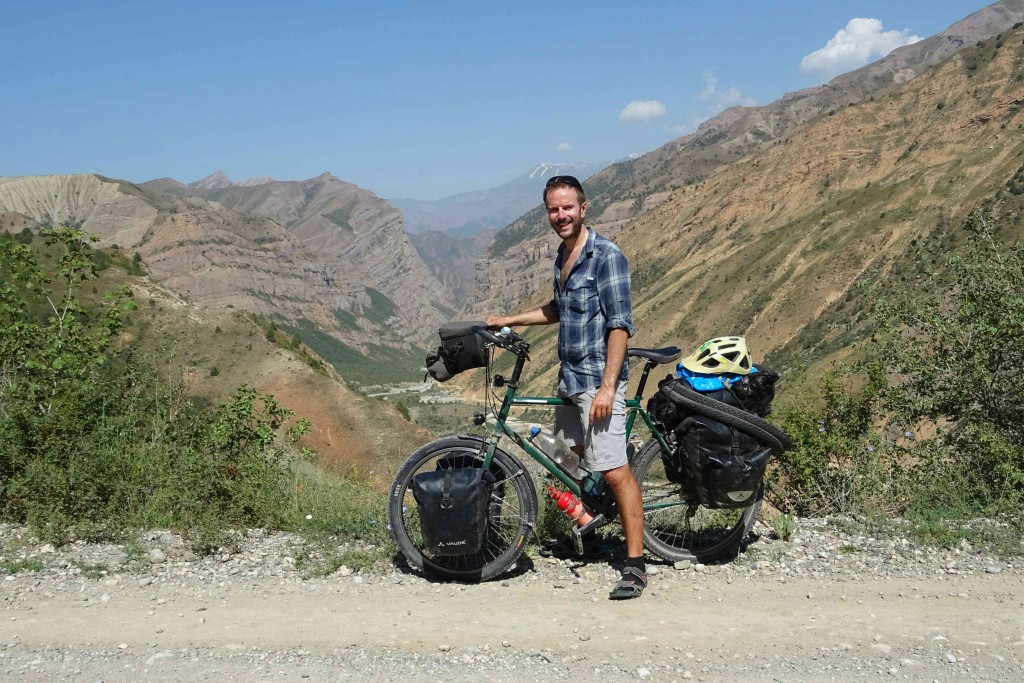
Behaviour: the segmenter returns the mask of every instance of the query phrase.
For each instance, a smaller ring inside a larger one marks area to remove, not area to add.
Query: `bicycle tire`
[[[720,559],[732,559],[736,555],[741,542],[751,530],[759,512],[763,491],[759,491],[750,504],[744,508],[724,509],[712,509],[695,502],[688,502],[683,486],[672,481],[665,471],[660,443],[650,438],[640,449],[633,468],[645,506],[659,504],[665,507],[644,511],[644,540],[646,548],[663,559],[673,562],[687,560],[704,564]]]
[[[712,418],[746,433],[758,440],[762,444],[772,449],[774,455],[778,456],[793,446],[792,441],[788,435],[779,428],[754,414],[702,394],[681,383],[666,383],[660,390],[672,401],[702,415]]]
[[[419,472],[432,471],[442,465],[453,467],[480,466],[483,440],[472,436],[449,436],[428,443],[413,452],[399,470],[389,495],[388,511],[389,529],[409,565],[432,578],[470,582],[490,580],[502,574],[516,564],[526,547],[529,532],[535,526],[538,505],[536,489],[529,473],[515,457],[500,449],[495,450],[490,471],[496,477],[489,507],[487,536],[480,551],[470,555],[432,557],[424,549],[418,531],[418,511],[411,489],[412,477]]]

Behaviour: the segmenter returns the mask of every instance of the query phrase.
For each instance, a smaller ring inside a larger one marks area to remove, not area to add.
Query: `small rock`
[[[955,663],[957,662],[957,658],[954,654],[950,653],[946,653],[945,656],[945,660],[949,663]]]
[[[150,564],[160,564],[165,563],[167,559],[166,554],[162,550],[158,548],[154,548],[149,552],[148,557]]]
[[[677,570],[685,570],[690,568],[692,563],[688,560],[682,560],[674,563],[673,568]]]
[[[648,677],[651,673],[648,669],[643,667],[639,667],[636,671],[636,676],[642,679]]]

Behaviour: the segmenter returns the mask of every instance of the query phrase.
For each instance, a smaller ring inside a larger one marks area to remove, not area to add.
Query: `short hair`
[[[585,192],[579,180],[573,176],[569,175],[557,175],[550,178],[546,183],[543,194],[543,201],[546,207],[547,196],[549,192],[554,189],[559,189],[570,188],[576,190],[578,201],[581,205],[586,202]]]

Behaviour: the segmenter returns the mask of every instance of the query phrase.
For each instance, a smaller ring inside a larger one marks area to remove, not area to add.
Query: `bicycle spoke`
[[[653,441],[641,448],[636,472],[641,489],[644,508],[645,530],[651,550],[668,559],[689,559],[699,561],[709,561],[733,552],[755,516],[759,502],[745,508],[729,509],[710,509],[688,499],[685,486],[677,482],[679,475],[665,468],[660,447]]]

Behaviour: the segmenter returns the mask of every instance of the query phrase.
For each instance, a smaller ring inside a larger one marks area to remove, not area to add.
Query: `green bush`
[[[92,277],[91,251],[82,232],[67,228],[51,229],[38,256],[29,245],[12,240],[0,241],[0,514],[5,520],[30,524],[42,537],[59,542],[72,538],[109,537],[131,528],[161,526],[184,529],[205,547],[217,542],[224,529],[251,526],[279,528],[289,522],[297,450],[278,438],[293,415],[270,398],[244,386],[222,405],[207,409],[189,399],[179,378],[160,377],[151,364],[114,345],[127,295],[118,292],[88,311],[77,299],[75,290]],[[300,419],[287,433],[295,439],[309,427]]]
[[[858,390],[849,386],[856,380],[862,380],[846,368],[825,376],[819,382],[820,396],[781,410],[781,427],[792,437],[794,448],[786,452],[769,476],[771,495],[778,506],[802,516],[867,511],[885,513],[893,510],[894,465],[880,447],[882,436],[877,424],[882,390],[885,385],[885,375],[876,364],[869,369],[867,380]]]
[[[769,475],[770,494],[782,509],[802,514],[853,513],[871,516],[901,514],[922,521],[930,530],[942,527],[935,520],[1005,514],[1018,520],[1024,497],[1024,372],[1024,249],[1018,244],[1001,251],[991,213],[977,212],[963,224],[969,236],[963,252],[947,260],[946,267],[929,274],[931,290],[942,293],[933,299],[881,299],[876,310],[879,328],[870,358],[855,370],[845,370],[820,379],[818,394],[781,411],[783,428],[793,437],[795,448],[785,453]]]
[[[886,406],[897,422],[914,426],[915,433],[935,434],[916,450],[925,479],[934,476],[956,482],[955,495],[979,511],[1016,510],[1024,500],[1024,359],[1024,251],[1019,243],[1001,253],[991,214],[977,212],[963,225],[969,236],[967,251],[947,262],[956,284],[942,297],[927,301],[904,301],[880,306],[880,314],[890,322],[890,335],[882,351],[894,379],[886,394]]]

